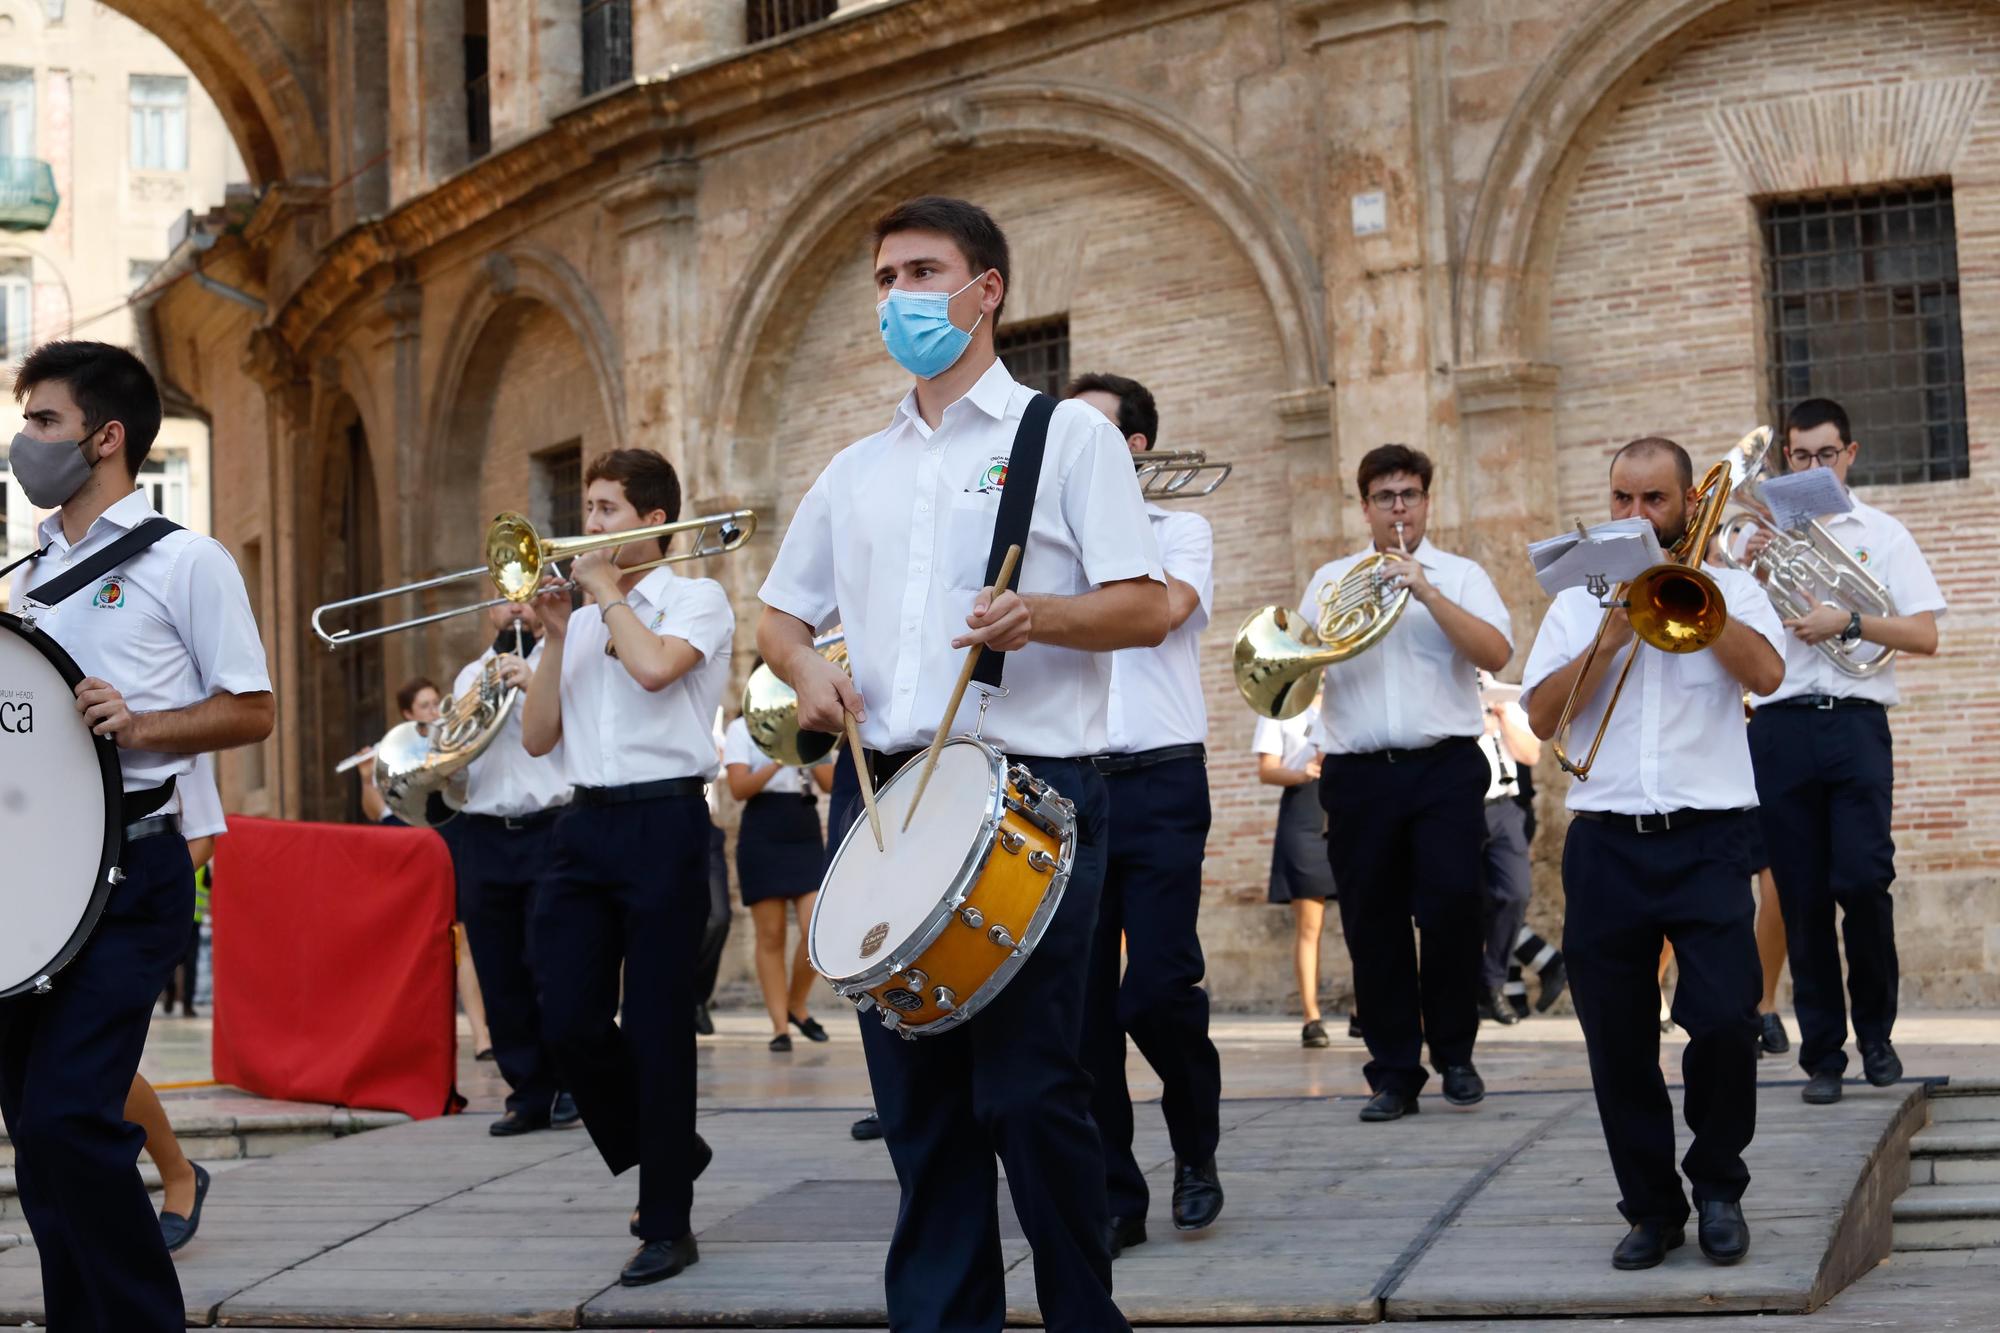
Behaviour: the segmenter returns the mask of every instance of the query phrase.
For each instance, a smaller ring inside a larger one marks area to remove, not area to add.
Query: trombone
[[[1216,492],[1233,470],[1233,463],[1208,460],[1204,451],[1147,452],[1133,456],[1143,496],[1146,500],[1202,498]]]
[[[1726,460],[1711,467],[1701,481],[1693,524],[1661,563],[1653,565],[1622,586],[1605,607],[1605,613],[1570,690],[1555,729],[1552,750],[1561,767],[1580,781],[1586,781],[1640,647],[1648,645],[1670,653],[1689,653],[1708,647],[1722,634],[1728,622],[1725,600],[1714,580],[1699,568],[1728,501],[1732,486],[1730,465]],[[1588,678],[1615,610],[1626,609],[1635,641],[1622,666],[1590,747],[1580,764],[1572,759],[1563,743],[1584,682]],[[1604,587],[1601,578],[1592,591]]]
[[[514,512],[502,512],[491,521],[485,535],[486,564],[315,607],[310,619],[314,633],[331,648],[482,611],[504,602],[526,602],[542,591],[542,575],[558,562],[590,551],[655,538],[665,541],[685,531],[697,534],[690,549],[625,569],[626,574],[736,551],[756,531],[757,517],[752,509],[736,510],[612,533],[552,538],[539,535],[530,520]],[[371,629],[327,628],[322,619],[329,613],[412,595],[482,577],[486,578],[501,595],[477,603],[410,618]],[[567,579],[552,588],[567,589],[577,586]]]

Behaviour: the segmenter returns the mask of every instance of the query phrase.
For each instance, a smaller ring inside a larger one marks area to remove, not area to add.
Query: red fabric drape
[[[444,841],[435,831],[295,822],[231,816],[227,835],[217,840],[212,889],[214,1008],[213,1066],[216,1079],[266,1097],[398,1111],[419,1119],[444,1114],[453,1098],[455,1065],[454,961],[450,929],[455,916],[453,868]]]

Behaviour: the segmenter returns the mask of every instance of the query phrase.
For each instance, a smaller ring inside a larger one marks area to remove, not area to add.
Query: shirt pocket
[[[943,554],[947,586],[955,590],[976,591],[985,586],[985,574],[999,508],[1000,494],[962,493],[953,497],[949,512],[950,525]]]

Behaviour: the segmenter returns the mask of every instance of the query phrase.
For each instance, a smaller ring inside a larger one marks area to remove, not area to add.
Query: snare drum
[[[877,802],[888,850],[878,851],[867,818],[855,819],[821,885],[808,937],[811,961],[837,992],[906,1038],[939,1034],[963,1023],[992,1001],[1031,954],[1056,912],[1070,877],[1075,852],[1075,819],[1072,804],[981,740],[963,736],[944,743],[916,819],[906,832],[900,828],[923,764],[913,761],[881,788]]]
[[[122,780],[114,740],[93,736],[76,709],[74,691],[84,674],[56,641],[12,615],[0,613],[0,843],[8,862],[0,882],[0,998],[49,989],[51,978],[78,954],[94,928],[119,873],[116,867],[122,848]]]

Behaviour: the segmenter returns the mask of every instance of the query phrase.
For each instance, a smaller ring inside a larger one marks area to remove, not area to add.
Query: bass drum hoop
[[[32,976],[10,987],[0,988],[0,1000],[40,990],[76,957],[94,933],[116,881],[123,848],[123,786],[115,739],[92,735],[102,781],[104,807],[103,844],[99,867],[89,902],[76,928],[54,958]],[[72,692],[86,675],[55,639],[16,615],[0,611],[0,631],[12,631],[37,650],[54,666]]]

